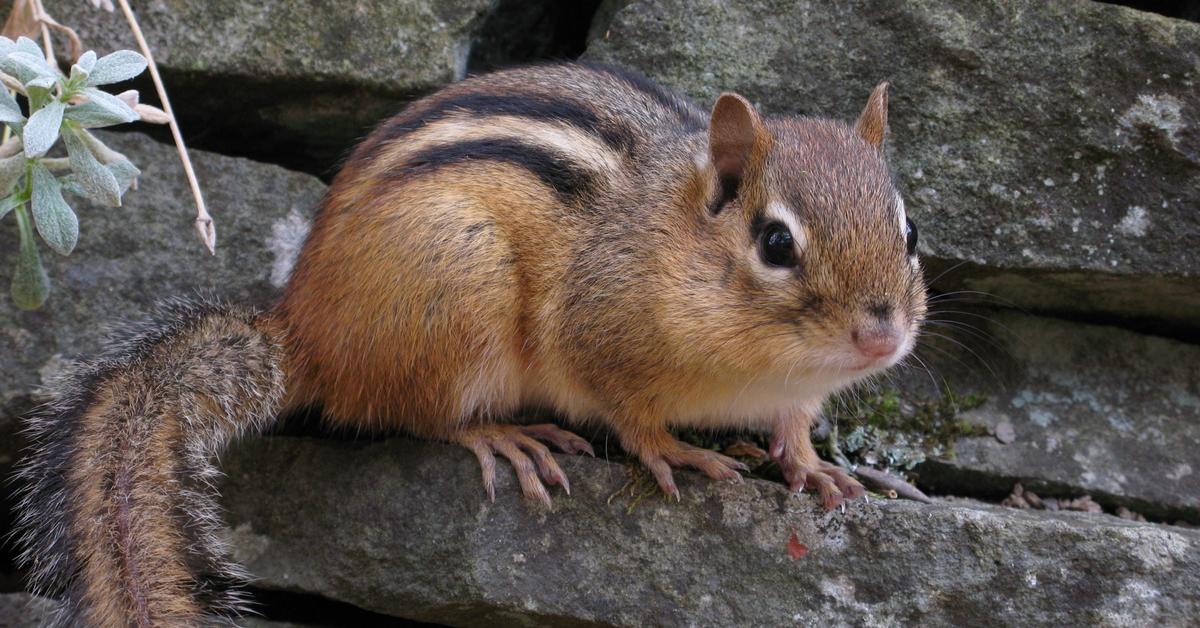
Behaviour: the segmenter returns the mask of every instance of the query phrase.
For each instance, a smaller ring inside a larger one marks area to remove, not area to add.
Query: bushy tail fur
[[[247,576],[228,557],[220,533],[214,481],[220,474],[211,460],[235,435],[268,427],[278,411],[284,385],[282,343],[266,316],[251,310],[191,301],[172,301],[113,340],[98,360],[77,364],[52,386],[52,400],[29,419],[26,432],[32,445],[18,473],[23,493],[18,516],[18,538],[34,592],[63,599],[56,625],[123,626],[191,626],[229,623],[244,607],[238,588]]]

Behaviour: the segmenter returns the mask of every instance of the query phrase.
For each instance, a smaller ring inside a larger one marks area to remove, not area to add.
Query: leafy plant
[[[159,110],[138,104],[136,90],[113,95],[98,88],[139,76],[148,67],[145,58],[135,51],[121,50],[100,58],[90,50],[80,55],[67,75],[47,59],[39,45],[24,36],[14,41],[0,36],[0,78],[8,89],[0,90],[0,120],[5,126],[5,141],[0,148],[0,220],[10,212],[15,214],[20,240],[18,259],[11,286],[12,299],[19,308],[38,308],[49,295],[49,280],[41,261],[35,231],[54,253],[69,255],[78,241],[79,223],[75,212],[64,196],[64,192],[110,208],[120,206],[123,195],[133,185],[140,172],[128,158],[107,146],[89,130],[136,121],[146,113],[153,117]],[[60,139],[65,148],[66,157],[50,155]],[[28,116],[11,92],[24,96]]]

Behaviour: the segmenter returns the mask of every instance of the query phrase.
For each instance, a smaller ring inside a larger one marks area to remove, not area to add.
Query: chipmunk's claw
[[[495,454],[499,454],[509,461],[515,472],[524,496],[548,508],[551,504],[551,499],[545,485],[560,485],[569,496],[570,492],[569,480],[549,450],[540,440],[549,442],[566,453],[593,453],[590,444],[574,434],[550,424],[532,425],[483,425],[470,427],[454,437],[455,441],[469,448],[479,460],[485,492],[491,501],[495,502]]]

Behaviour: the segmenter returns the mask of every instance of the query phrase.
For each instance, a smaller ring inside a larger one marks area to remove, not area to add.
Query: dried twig
[[[216,235],[214,223],[206,208],[197,179],[174,114],[150,49],[127,0],[117,0],[119,5],[134,35],[142,54],[146,58],[151,77],[163,107],[175,143],[197,207],[197,215],[194,223],[197,234],[211,254],[215,254]]]
[[[920,490],[901,477],[863,465],[852,466],[838,445],[838,431],[836,423],[831,421],[829,425],[829,433],[827,439],[827,446],[835,463],[853,474],[866,485],[874,490],[892,493],[899,497],[924,503],[932,503],[932,499]]]
[[[35,13],[35,17],[38,21],[40,28],[47,62],[56,66],[57,62],[54,54],[53,43],[46,20],[44,19],[45,13],[41,0],[34,0],[33,7]]]
[[[934,501],[916,487],[900,477],[880,470],[865,466],[859,465],[854,471],[855,476],[871,489],[879,491],[889,491],[894,492],[896,496],[924,503],[930,503]]]

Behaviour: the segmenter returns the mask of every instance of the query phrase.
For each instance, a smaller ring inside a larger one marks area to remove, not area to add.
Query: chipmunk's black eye
[[[906,240],[907,252],[910,257],[916,254],[916,247],[918,240],[918,231],[916,225],[910,220],[906,218]]]
[[[780,223],[772,223],[767,225],[760,236],[760,244],[762,259],[768,264],[773,266],[786,267],[795,266],[796,258],[793,236],[786,226]]]

